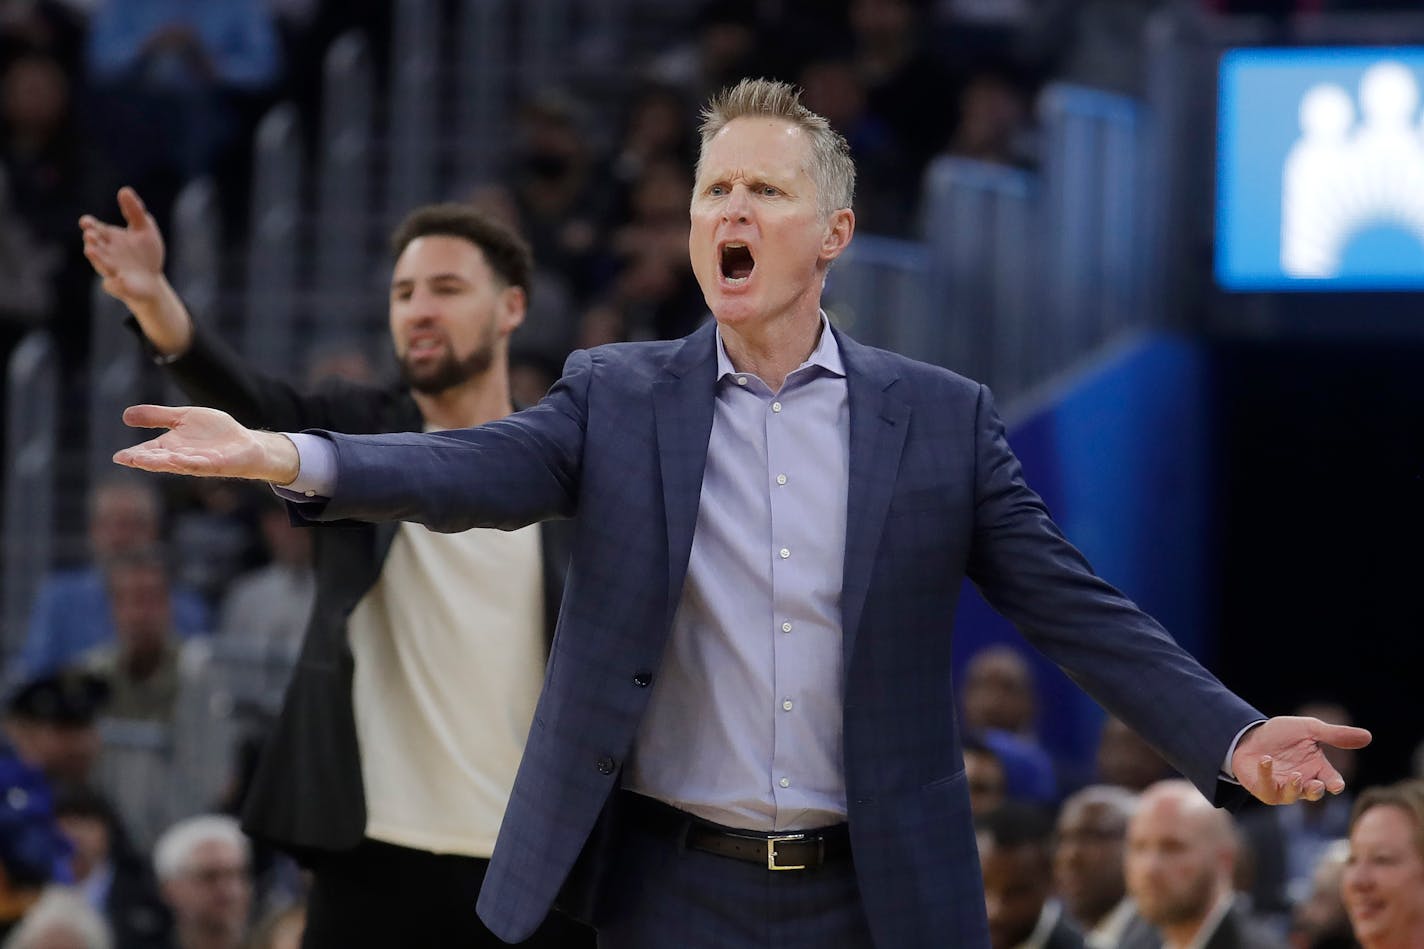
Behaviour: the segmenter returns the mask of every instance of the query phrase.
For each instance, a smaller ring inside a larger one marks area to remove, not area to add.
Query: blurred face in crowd
[[[1356,938],[1365,947],[1408,947],[1424,945],[1424,862],[1419,845],[1419,829],[1410,813],[1396,805],[1382,804],[1370,808],[1358,818],[1350,834],[1350,851],[1342,881],[1342,895]]]
[[[975,814],[986,814],[994,810],[1004,802],[1007,794],[1005,774],[1002,763],[996,755],[986,751],[975,749],[966,749],[963,756],[965,764],[966,781],[969,793],[971,812]]]
[[[1006,648],[991,648],[976,655],[968,665],[964,686],[965,717],[969,725],[978,728],[991,728],[1020,733],[1032,730],[1035,711],[1034,691],[1031,674],[1025,661],[1017,652]]]
[[[1171,774],[1171,769],[1156,751],[1119,719],[1109,717],[1104,723],[1096,760],[1100,783],[1124,787],[1134,791],[1141,791]]]
[[[1136,901],[1141,915],[1157,927],[1181,927],[1200,922],[1209,913],[1218,897],[1228,889],[1236,854],[1228,817],[1217,811],[1189,785],[1175,781],[1156,785],[1143,795],[1140,808],[1129,823],[1124,865],[1127,889]]]
[[[71,867],[77,882],[83,882],[94,870],[109,858],[111,846],[110,831],[104,820],[97,816],[86,814],[61,814],[56,819],[59,828],[72,845]]]
[[[67,78],[59,64],[46,56],[28,55],[17,59],[6,72],[0,86],[0,104],[3,108],[5,123],[14,134],[41,137],[51,135],[63,122],[69,110],[69,87]]]
[[[241,938],[251,909],[252,888],[246,856],[233,842],[223,839],[210,839],[194,847],[182,872],[163,883],[164,897],[171,907],[180,930],[202,934],[215,943],[230,940],[234,943]]]
[[[85,725],[21,719],[9,719],[6,724],[6,733],[19,756],[27,763],[39,769],[53,782],[83,784],[89,779],[100,750],[100,741],[97,727],[91,723]]]
[[[399,256],[392,276],[389,319],[395,351],[404,379],[416,392],[436,395],[486,373],[502,350],[509,334],[523,321],[524,295],[521,289],[505,286],[490,267],[481,248],[464,238],[446,235],[428,235],[411,240]]]
[[[743,117],[730,121],[705,147],[691,203],[689,250],[693,269],[710,310],[722,326],[741,330],[789,316],[813,317],[818,310],[826,267],[844,250],[853,232],[854,216],[848,209],[833,211],[829,218],[818,212],[816,184],[810,175],[811,149],[804,130],[789,122],[775,118]]]
[[[161,649],[169,634],[171,619],[168,581],[162,565],[154,563],[118,563],[108,570],[109,597],[116,638],[121,652],[127,655],[150,654]]]
[[[1054,887],[1072,918],[1090,927],[1095,925],[1122,900],[1125,889],[1123,867],[1126,820],[1118,810],[1105,802],[1077,799],[1064,806],[1057,824],[1054,857]]]
[[[1010,949],[1024,941],[1034,930],[1050,891],[1051,875],[1048,855],[1042,845],[1031,843],[1010,847],[997,846],[987,835],[980,835],[979,847],[991,944],[992,949]]]
[[[92,495],[88,527],[90,548],[94,557],[100,560],[115,555],[153,546],[158,541],[159,513],[155,496],[148,489],[132,484],[109,484],[98,487]]]

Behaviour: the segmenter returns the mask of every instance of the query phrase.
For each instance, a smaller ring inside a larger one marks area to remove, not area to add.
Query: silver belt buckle
[[[767,838],[767,868],[774,871],[791,870],[801,870],[806,869],[806,865],[785,865],[776,863],[777,854],[776,845],[781,842],[805,840],[807,835],[803,833],[776,835]]]

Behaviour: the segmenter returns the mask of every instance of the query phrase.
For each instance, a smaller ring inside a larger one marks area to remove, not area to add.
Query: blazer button
[[[632,678],[633,683],[639,687],[646,687],[650,685],[652,678],[651,672],[643,671],[639,671],[634,674]]]
[[[615,769],[615,763],[612,757],[606,755],[599,758],[597,762],[597,768],[600,773],[604,775],[611,775]]]

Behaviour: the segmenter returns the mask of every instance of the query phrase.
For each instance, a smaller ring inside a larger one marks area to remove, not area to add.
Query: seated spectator
[[[261,511],[259,524],[272,562],[237,579],[224,600],[213,648],[215,661],[223,667],[223,674],[236,701],[275,716],[300,649],[302,637],[314,603],[314,579],[311,562],[311,531],[293,526],[285,509],[273,500]]]
[[[81,786],[90,779],[98,756],[100,741],[95,720],[108,698],[108,686],[102,679],[78,669],[70,669],[36,678],[20,685],[6,703],[4,726],[5,734],[16,755],[27,764],[41,771],[53,787]]]
[[[870,112],[867,91],[857,71],[853,56],[849,53],[826,52],[816,56],[803,65],[799,80],[804,90],[802,103],[824,117],[846,138],[857,169],[855,204],[857,232],[906,237],[912,232],[917,193],[909,184],[915,181],[916,169],[901,147],[895,134],[883,119]]]
[[[53,881],[66,882],[70,848],[55,822],[52,795],[44,774],[27,764],[7,749],[0,748],[0,938],[4,938],[39,899],[45,886]]]
[[[268,3],[224,0],[102,0],[91,15],[84,66],[99,98],[94,111],[107,152],[120,178],[138,187],[161,222],[166,220],[171,201],[185,181],[216,169],[221,162],[245,151],[238,146],[268,92],[281,78],[280,40]]]
[[[1343,873],[1350,857],[1350,844],[1346,838],[1331,843],[1321,855],[1312,878],[1310,891],[1293,909],[1289,939],[1292,949],[1355,949],[1359,945],[1355,942],[1342,894]]]
[[[758,44],[761,11],[756,0],[711,0],[699,6],[692,25],[693,38],[659,55],[647,67],[648,77],[659,84],[679,89],[686,102],[703,103],[719,90],[746,77],[763,73],[763,53]]]
[[[1342,895],[1356,939],[1365,949],[1403,949],[1424,946],[1424,781],[1404,781],[1390,786],[1368,789],[1360,797],[1353,812],[1349,836],[1350,851],[1342,879]]]
[[[69,664],[93,647],[113,641],[114,633],[102,566],[106,559],[128,552],[150,548],[158,542],[161,513],[159,497],[153,483],[120,475],[102,481],[91,490],[88,501],[88,542],[93,565],[84,568],[58,571],[48,577],[36,596],[27,637],[18,662],[21,677],[35,676]],[[210,632],[209,612],[201,597],[184,587],[173,592],[173,614],[176,631],[183,637]]]
[[[249,844],[234,818],[216,815],[203,815],[184,819],[165,831],[154,849],[154,864],[162,895],[174,915],[174,949],[239,949],[246,937],[252,902]]]
[[[911,181],[917,181],[927,161],[945,147],[952,129],[959,123],[955,110],[959,78],[948,72],[924,42],[928,32],[920,5],[913,0],[850,0],[849,21],[853,33],[857,68],[867,93],[869,111],[893,132],[910,165]]]
[[[1054,887],[1070,919],[1083,930],[1085,943],[1093,949],[1114,949],[1121,945],[1140,945],[1146,926],[1126,892],[1123,864],[1127,825],[1137,807],[1137,795],[1120,787],[1094,784],[1075,793],[1064,801],[1057,820],[1054,849]]]
[[[1022,654],[1011,646],[989,646],[975,654],[968,663],[962,688],[965,727],[976,731],[1002,761],[1007,781],[1007,794],[1012,799],[1049,804],[1057,798],[1057,784],[1051,759],[1034,737],[1037,702],[1032,673]]]
[[[1229,814],[1212,806],[1188,781],[1171,779],[1152,785],[1143,794],[1128,827],[1125,872],[1127,888],[1143,918],[1155,927],[1165,949],[1185,949],[1189,947],[1239,947],[1243,949],[1277,949],[1285,944],[1252,917],[1232,888],[1240,844]]]
[[[1042,811],[1027,805],[1010,803],[975,819],[978,847],[985,891],[991,949],[1075,949],[1084,945],[1082,936],[1066,917],[1057,901],[1050,898],[1052,877],[1050,850],[1052,823]]]
[[[608,245],[618,272],[606,297],[585,316],[579,343],[583,348],[621,340],[677,339],[693,331],[707,316],[706,302],[690,266],[686,249],[689,224],[685,203],[693,185],[690,170],[680,160],[665,158],[654,161],[634,187],[632,220],[611,233]]]
[[[1097,783],[1119,786],[1135,792],[1140,792],[1158,782],[1174,776],[1175,772],[1156,751],[1119,719],[1109,715],[1104,722],[1096,755]]]
[[[110,189],[109,175],[82,133],[72,105],[70,83],[60,62],[46,53],[31,52],[18,57],[6,67],[0,81],[0,159],[9,175],[16,214],[24,221],[51,273],[51,287],[57,321],[55,336],[68,367],[79,367],[86,356],[92,277],[80,243],[74,240],[74,221]]]
[[[76,890],[90,907],[107,921],[117,949],[165,949],[169,945],[170,917],[159,897],[148,858],[134,851],[111,805],[97,792],[86,786],[59,791],[55,803],[56,821],[73,848],[70,866]]]
[[[1012,74],[1002,69],[985,69],[975,73],[965,83],[960,94],[959,118],[949,142],[947,152],[953,156],[986,163],[1018,167],[1029,167],[1035,164],[1028,143],[1031,109],[1027,91]]]
[[[184,587],[195,590],[210,604],[218,603],[233,580],[248,567],[258,562],[260,542],[253,527],[252,499],[261,495],[244,486],[231,482],[212,480],[187,486],[186,502],[174,512],[168,545],[174,554],[175,578]]]
[[[4,949],[111,949],[116,945],[102,917],[74,890],[65,886],[51,885],[44,889],[35,903],[10,933],[3,945]]]
[[[204,639],[179,643],[173,635],[166,568],[158,554],[151,552],[111,559],[108,574],[116,641],[96,648],[86,657],[87,668],[107,681],[111,698],[100,723],[101,749],[96,784],[113,801],[139,847],[151,846],[159,831],[171,822],[211,807],[229,780],[233,745],[230,696],[216,684],[210,661],[210,644]]]
[[[1002,805],[1007,799],[1007,785],[1003,763],[995,752],[974,732],[964,732],[961,742],[971,813],[975,815],[988,814]]]

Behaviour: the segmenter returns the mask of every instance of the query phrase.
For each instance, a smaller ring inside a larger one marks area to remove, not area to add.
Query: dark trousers
[[[871,949],[872,943],[850,856],[810,871],[774,871],[759,865],[687,848],[679,835],[651,829],[625,817],[620,822],[597,910],[598,949],[831,949]]]
[[[312,864],[313,880],[303,941],[303,949],[392,949],[396,947],[501,947],[506,945],[486,929],[476,914],[476,902],[489,861],[471,857],[436,854],[367,840],[350,852],[326,855]],[[546,949],[592,949],[595,943],[591,930],[555,913],[524,945]]]

